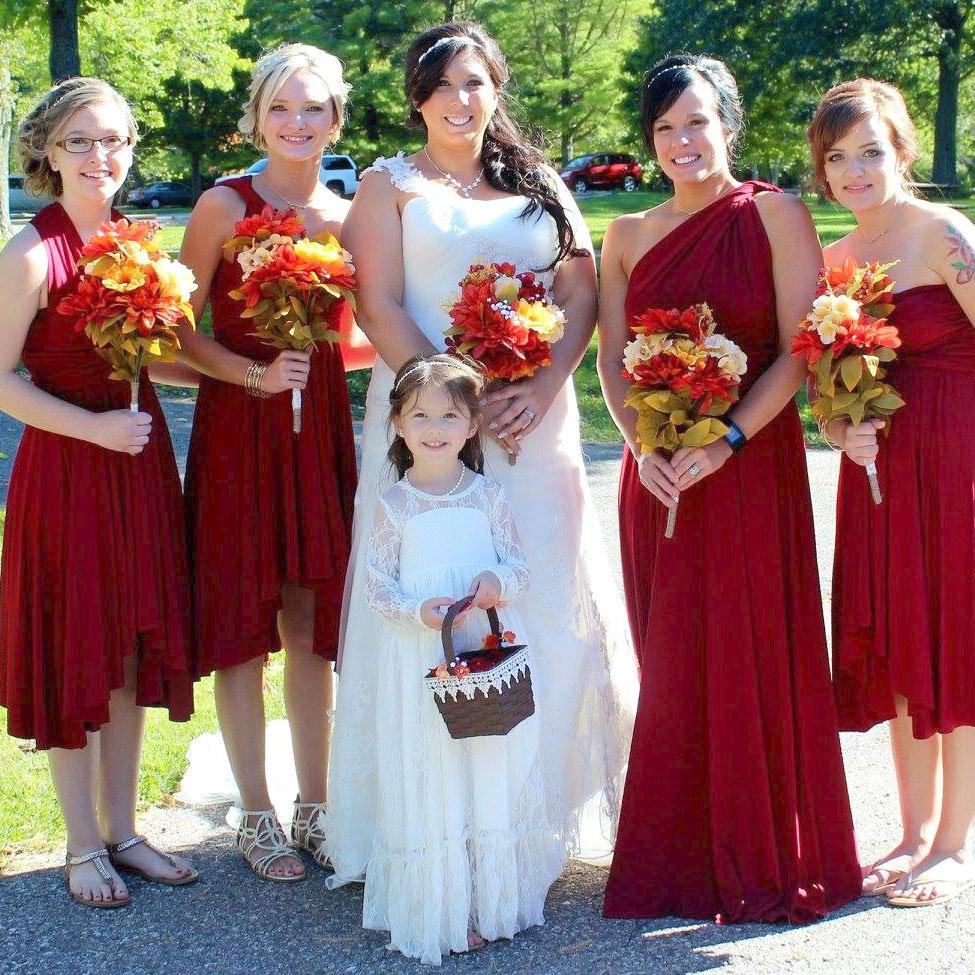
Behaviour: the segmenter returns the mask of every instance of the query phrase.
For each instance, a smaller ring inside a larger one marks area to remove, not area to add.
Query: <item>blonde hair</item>
[[[249,98],[238,126],[239,131],[259,149],[266,150],[267,146],[261,131],[261,124],[282,86],[298,71],[306,70],[312,73],[324,83],[330,94],[337,132],[341,130],[344,119],[344,110],[351,87],[344,81],[341,62],[333,55],[313,46],[299,43],[289,43],[280,46],[262,56],[254,68],[249,89]]]
[[[18,148],[25,174],[24,189],[33,196],[61,196],[63,189],[62,177],[50,165],[48,154],[74,114],[89,105],[108,103],[116,105],[122,114],[133,145],[139,136],[137,126],[130,104],[115,88],[101,79],[90,77],[75,77],[61,82],[51,88],[36,107],[28,114],[19,127],[17,138]]]
[[[815,183],[830,200],[835,199],[825,177],[825,162],[828,151],[856,125],[876,115],[887,127],[892,145],[902,168],[902,182],[906,185],[911,178],[910,168],[917,159],[919,154],[916,130],[900,90],[889,83],[867,78],[859,78],[836,85],[825,94],[816,107],[806,133],[813,157]]]

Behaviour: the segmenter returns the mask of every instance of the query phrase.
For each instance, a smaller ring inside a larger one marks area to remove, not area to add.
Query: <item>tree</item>
[[[52,83],[81,74],[81,65],[79,49],[78,18],[78,0],[47,0],[48,14],[50,26],[50,72]]]
[[[9,65],[0,60],[0,180],[0,238],[12,237],[13,229],[10,219],[9,200],[9,160],[15,99],[13,85]]]

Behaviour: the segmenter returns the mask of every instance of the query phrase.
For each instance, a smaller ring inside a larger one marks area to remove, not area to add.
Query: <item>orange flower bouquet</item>
[[[735,343],[716,331],[717,325],[710,307],[703,302],[682,310],[651,308],[636,317],[630,325],[636,337],[625,346],[623,376],[631,385],[625,404],[638,411],[637,436],[642,453],[659,450],[672,454],[682,447],[703,447],[715,442],[730,430],[719,418],[737,401],[739,387],[747,367],[747,356]],[[664,537],[673,538],[676,522],[677,504],[669,509]]]
[[[76,289],[59,303],[58,312],[71,320],[76,331],[85,331],[102,357],[112,366],[111,378],[130,383],[130,411],[137,412],[141,371],[149,359],[172,362],[180,346],[176,329],[181,318],[196,326],[190,298],[197,285],[193,273],[184,265],[168,258],[153,238],[160,227],[155,221],[131,221],[124,218],[104,223],[83,248],[78,263],[83,272]]]
[[[812,385],[818,395],[810,407],[821,426],[840,417],[855,425],[870,419],[886,419],[905,403],[886,381],[884,366],[895,360],[900,341],[896,327],[886,324],[886,318],[894,308],[891,299],[894,283],[886,272],[897,263],[857,265],[851,257],[842,266],[825,268],[821,273],[820,285],[810,314],[799,323],[799,330],[793,341],[792,354],[805,360]],[[874,503],[879,504],[883,501],[875,463],[869,463],[866,470]]]
[[[293,211],[276,212],[268,205],[260,213],[235,223],[235,236],[224,243],[224,259],[237,262],[243,271],[242,283],[229,296],[246,304],[240,316],[254,319],[255,330],[252,334],[272,348],[305,351],[323,341],[339,342],[338,317],[341,311],[340,298],[355,308],[356,273],[351,256],[343,249],[334,235],[326,232],[309,238],[302,222]],[[301,429],[301,391],[295,388],[292,392],[293,431],[297,434]]]
[[[564,335],[565,313],[550,300],[545,287],[532,272],[519,273],[511,262],[488,264],[472,264],[459,286],[461,290],[447,311],[453,325],[445,331],[448,351],[466,355],[475,360],[490,381],[510,381],[531,376],[551,363],[551,346]],[[515,463],[514,455],[509,455],[509,463]]]

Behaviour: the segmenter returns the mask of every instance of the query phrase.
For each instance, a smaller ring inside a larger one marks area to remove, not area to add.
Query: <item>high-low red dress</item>
[[[609,916],[719,918],[726,922],[812,920],[859,895],[861,883],[829,674],[802,429],[792,403],[713,474],[681,495],[674,539],[663,539],[667,510],[642,486],[633,456],[625,454],[620,487],[620,529],[625,592],[641,673],[641,688],[619,830],[603,911]],[[741,346],[748,356],[747,388],[776,358],[779,340],[770,247],[753,196],[772,187],[749,181],[688,219],[649,250],[632,270],[625,306],[628,319],[649,307],[683,307],[706,300],[714,310],[721,331]]]
[[[86,733],[109,721],[109,694],[124,684],[124,660],[134,652],[138,655],[137,704],[168,707],[171,719],[184,721],[193,713],[188,574],[178,472],[164,416],[151,383],[140,382],[140,409],[154,418],[148,446],[135,456],[27,426],[20,442],[10,480],[0,573],[0,701],[8,710],[8,730],[12,736],[36,739],[37,748],[86,746]],[[128,408],[130,385],[109,378],[110,366],[97,354],[89,338],[56,311],[59,302],[76,286],[82,241],[64,208],[57,202],[44,209],[31,221],[44,243],[48,261],[47,307],[37,313],[26,338],[21,358],[35,385],[61,399],[96,412]]]
[[[889,437],[881,435],[877,469],[885,501],[873,505],[863,468],[842,457],[838,498],[833,588],[834,681],[841,728],[861,731],[895,716],[894,694],[906,697],[917,739],[975,724],[975,328],[946,285],[925,285],[897,293],[890,322],[899,328],[902,345],[887,377],[907,404],[888,420]]]
[[[290,581],[315,593],[314,652],[328,659],[335,660],[344,580],[349,555],[356,474],[354,442],[347,386],[339,347],[323,343],[312,354],[309,382],[302,396],[302,431],[293,434],[290,393],[282,393],[264,400],[250,396],[243,387],[204,377],[200,384],[187,463],[185,489],[192,573],[197,650],[201,675],[226,668],[281,648],[276,622],[283,584]],[[239,317],[243,304],[228,296],[241,280],[240,265],[221,259],[209,292],[214,338],[232,351],[268,363],[279,353],[252,336],[253,321]],[[245,199],[247,215],[258,214],[266,203],[253,188],[249,176],[224,183]]]

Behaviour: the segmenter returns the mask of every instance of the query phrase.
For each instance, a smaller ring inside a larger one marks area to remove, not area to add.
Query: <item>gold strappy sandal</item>
[[[302,803],[299,795],[294,802],[294,812],[291,828],[292,847],[308,852],[319,866],[328,867],[329,863],[325,847],[326,834],[324,828],[324,819],[327,807],[325,803]]]
[[[108,900],[97,900],[85,898],[70,889],[70,869],[89,863],[93,863],[100,877],[114,889],[114,878],[105,865],[104,860],[111,860],[107,849],[102,848],[79,856],[67,853],[64,871],[65,885],[72,900],[87,907],[102,909],[111,909],[123,907],[130,902],[130,896],[127,892],[124,897],[113,897]]]
[[[304,880],[306,876],[303,866],[301,873],[290,876],[273,875],[268,870],[273,864],[286,857],[295,859],[295,853],[289,845],[273,810],[259,811],[242,811],[236,839],[236,844],[248,865],[256,874],[264,879],[276,882],[292,882]]]
[[[116,869],[140,877],[149,882],[169,886],[184,886],[195,882],[200,875],[194,868],[189,868],[189,873],[182,878],[172,879],[157,875],[151,874],[141,868],[130,865],[118,859],[118,854],[130,849],[139,844],[143,844],[154,853],[167,862],[173,869],[178,869],[178,865],[172,856],[154,847],[142,835],[135,835],[117,844],[107,844],[109,860]]]

